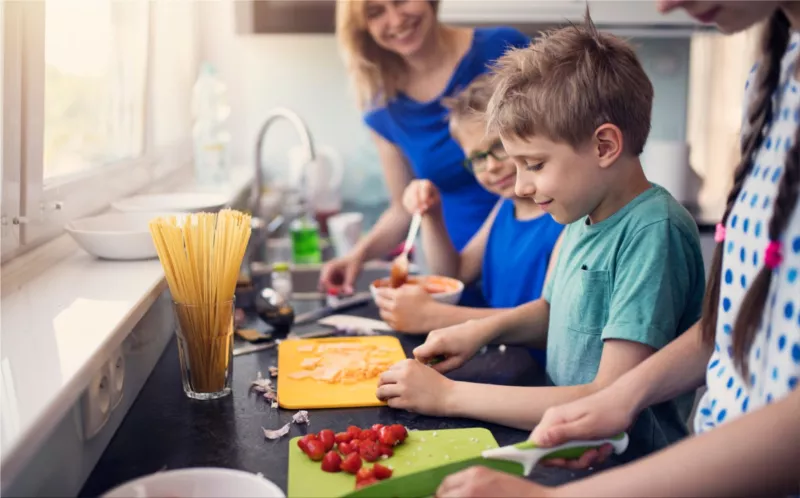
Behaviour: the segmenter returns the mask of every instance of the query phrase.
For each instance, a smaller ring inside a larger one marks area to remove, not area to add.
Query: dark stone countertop
[[[428,417],[385,407],[310,410],[310,427],[292,425],[290,434],[276,441],[265,440],[261,428],[275,429],[291,420],[294,410],[273,409],[261,395],[248,389],[260,370],[266,376],[270,366],[277,364],[277,349],[272,349],[237,357],[234,361],[233,394],[220,400],[200,401],[188,399],[182,391],[176,342],[173,338],[81,491],[80,496],[97,496],[126,481],[161,470],[208,466],[232,468],[262,474],[287,492],[288,444],[291,437],[327,428],[342,432],[349,425],[364,426],[398,423],[421,430],[481,427],[488,428],[501,446],[526,440],[528,432],[472,420]],[[460,369],[451,373],[451,378],[476,382],[516,385],[543,385],[544,373],[524,349],[511,347],[502,352],[491,346],[486,353],[478,355]],[[539,466],[529,478],[543,484],[556,485],[589,474]],[[422,336],[400,336],[400,340],[407,354],[424,340]],[[371,305],[351,312],[358,315],[376,317],[378,311]]]

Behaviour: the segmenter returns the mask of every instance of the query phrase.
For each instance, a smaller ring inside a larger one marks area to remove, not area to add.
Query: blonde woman
[[[467,86],[475,77],[486,72],[491,64],[509,48],[527,46],[531,40],[517,30],[505,27],[471,29],[441,24],[437,17],[438,2],[419,0],[337,0],[337,35],[365,120],[376,142],[391,202],[370,233],[363,238],[350,254],[326,264],[321,275],[321,284],[326,287],[341,287],[344,292],[353,292],[353,284],[365,261],[387,255],[406,235],[411,218],[402,205],[403,192],[413,178],[428,179],[441,191],[444,222],[454,246],[459,252],[479,229],[498,201],[498,197],[482,188],[471,173],[462,166],[464,158],[463,151],[450,135],[446,110],[440,101]],[[462,304],[481,305],[480,291],[465,292]]]

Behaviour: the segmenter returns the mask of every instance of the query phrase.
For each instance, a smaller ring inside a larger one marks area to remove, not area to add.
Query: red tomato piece
[[[312,461],[318,461],[322,460],[325,454],[324,446],[321,441],[315,439],[308,441],[306,445],[307,449],[306,453]]]
[[[351,433],[345,432],[335,433],[335,443],[349,442],[353,439],[353,435]]]
[[[335,435],[333,431],[329,429],[325,429],[320,432],[318,436],[324,447],[326,452],[331,450],[335,443]]]
[[[349,426],[346,431],[347,432],[351,434],[354,439],[358,439],[361,432],[361,429],[355,426]]]
[[[392,431],[395,435],[396,439],[401,443],[407,438],[408,434],[407,430],[403,425],[399,424],[395,424],[391,426]]]
[[[390,427],[384,427],[380,430],[378,438],[379,442],[388,446],[393,446],[398,443],[398,439],[394,430]]]
[[[365,467],[362,467],[356,474],[356,481],[360,481],[368,479],[374,478],[374,474],[373,469]]]
[[[389,457],[393,456],[394,452],[392,447],[384,444],[380,444],[378,445],[381,455],[383,455]]]
[[[378,436],[377,432],[371,429],[365,429],[360,433],[359,438],[360,440],[364,440],[377,441]]]
[[[352,474],[356,474],[362,467],[362,460],[358,453],[351,453],[344,459],[340,466],[340,469],[348,473]]]
[[[381,463],[375,463],[372,469],[375,478],[379,480],[389,479],[393,474],[393,470],[380,464]]]
[[[381,452],[377,443],[373,441],[362,441],[359,445],[359,452],[362,458],[368,462],[374,462],[378,460],[381,456]]]
[[[378,482],[377,478],[372,477],[371,478],[362,480],[360,481],[356,480],[356,489],[360,489],[364,487],[369,486]]]
[[[337,452],[333,451],[328,451],[323,458],[321,466],[322,470],[326,472],[332,472],[330,473],[340,472],[342,460],[340,456]]]
[[[372,425],[371,429],[375,431],[375,432],[379,432],[384,426],[383,424],[376,424]]]

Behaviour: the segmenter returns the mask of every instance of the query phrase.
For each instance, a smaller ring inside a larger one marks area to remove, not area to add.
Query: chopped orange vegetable
[[[321,344],[309,351],[309,356],[302,361],[300,365],[303,370],[289,374],[292,379],[312,379],[329,383],[338,383],[351,384],[377,377],[391,366],[391,361],[385,357],[390,351],[384,348],[379,348],[373,345],[345,342],[338,343],[327,343]]]

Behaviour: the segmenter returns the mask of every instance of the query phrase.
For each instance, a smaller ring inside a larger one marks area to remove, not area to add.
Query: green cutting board
[[[482,428],[470,428],[468,429],[453,429],[434,431],[409,431],[408,437],[403,444],[396,446],[394,455],[386,460],[378,460],[382,465],[391,466],[394,470],[393,476],[401,476],[455,461],[479,456],[486,449],[499,447],[489,430]],[[288,484],[288,498],[332,498],[342,496],[355,489],[355,476],[347,473],[329,473],[321,470],[321,463],[312,461],[296,445],[300,437],[296,437],[290,440],[289,453]],[[372,463],[364,462],[364,466],[372,467]]]

